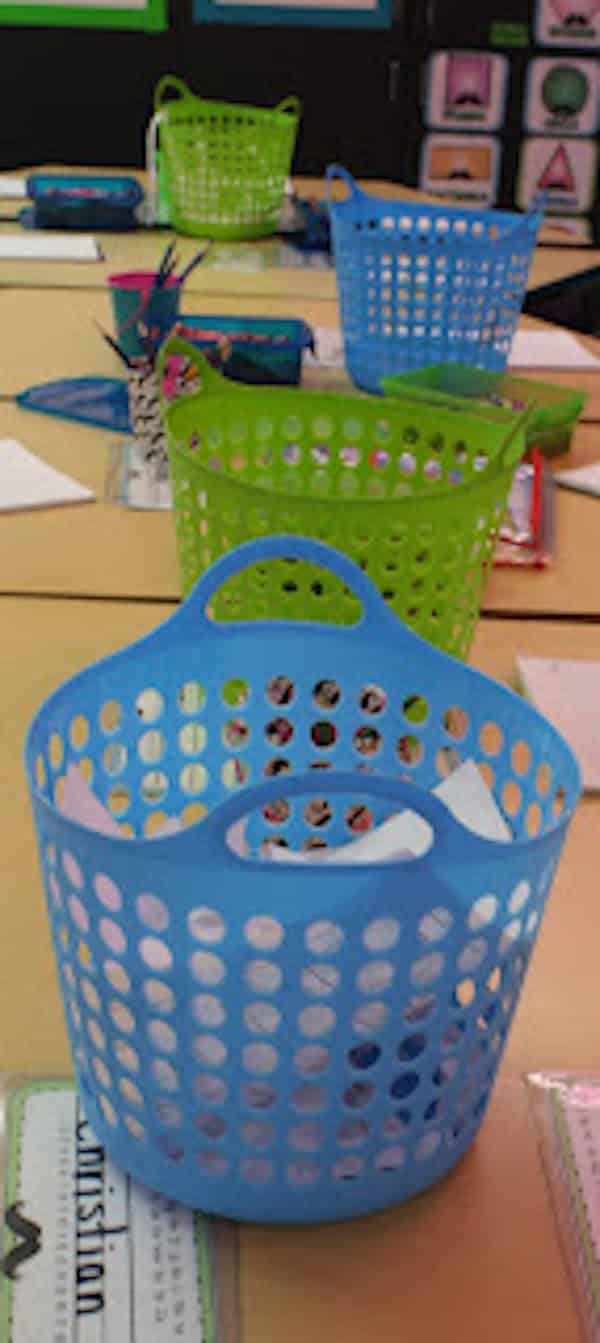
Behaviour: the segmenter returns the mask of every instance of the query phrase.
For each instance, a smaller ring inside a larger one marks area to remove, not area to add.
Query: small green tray
[[[569,450],[571,436],[586,399],[583,393],[513,375],[483,370],[460,364],[439,364],[384,378],[382,382],[385,394],[408,396],[436,405],[474,411],[474,402],[487,410],[492,406],[505,410],[508,416],[513,417],[515,412],[531,410],[526,426],[527,448],[537,447],[547,458],[559,455]]]

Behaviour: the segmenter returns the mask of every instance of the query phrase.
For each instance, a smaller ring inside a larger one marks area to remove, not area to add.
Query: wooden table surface
[[[579,1325],[548,1199],[522,1077],[542,1068],[599,1070],[597,935],[600,931],[596,875],[599,799],[585,798],[575,814],[482,1131],[466,1157],[444,1183],[403,1207],[347,1224],[293,1229],[251,1226],[241,1229],[242,1324],[245,1343],[326,1339],[334,1343],[398,1343],[439,1343],[440,1339],[493,1343],[578,1343]],[[69,265],[0,262],[0,438],[13,436],[96,491],[98,503],[2,517],[0,525],[0,617],[5,634],[0,662],[1,833],[0,858],[4,919],[0,950],[0,1065],[4,1071],[66,1073],[70,1059],[55,974],[22,762],[23,739],[31,717],[49,692],[74,671],[150,630],[171,611],[179,590],[172,519],[168,514],[138,513],[102,501],[112,434],[21,411],[10,399],[27,385],[91,372],[120,376],[122,371],[93,326],[93,317],[112,330],[106,278],[110,270],[155,264],[164,247],[164,234],[102,236],[106,263]],[[495,571],[490,578],[483,609],[504,617],[480,619],[470,659],[473,665],[510,684],[517,654],[600,658],[600,597],[593,577],[600,558],[600,507],[595,500],[561,491],[558,498],[556,565],[544,573]],[[314,325],[333,326],[338,321],[334,272],[291,270],[222,271],[199,268],[187,291],[186,311],[257,313],[303,317]],[[588,391],[589,399],[569,465],[600,457],[600,377],[563,370],[532,376]],[[538,247],[529,282],[537,285],[598,263],[600,254],[588,249]],[[302,194],[321,194],[322,180],[299,182]],[[390,184],[369,183],[369,189],[394,196],[403,191]],[[180,240],[183,261],[197,249],[197,239]],[[269,244],[257,248],[263,262]]]
[[[98,262],[49,262],[0,259],[0,286],[82,288],[104,288],[109,274],[134,269],[153,269],[171,235],[169,230],[153,229],[117,234],[97,233],[104,259]],[[185,287],[188,295],[204,294],[277,295],[283,286],[290,297],[336,298],[335,271],[286,267],[282,278],[281,270],[269,267],[269,259],[278,248],[278,240],[266,239],[247,244],[227,244],[227,252],[241,257],[239,269],[201,267],[192,273]],[[600,264],[600,251],[589,247],[555,245],[563,235],[546,224],[540,234],[545,243],[536,249],[529,277],[529,286],[533,287]],[[440,202],[422,192],[393,183],[375,180],[361,184],[370,192],[385,198]],[[294,187],[301,198],[322,199],[325,193],[324,178],[295,177]],[[177,236],[177,249],[183,266],[203,244],[202,239]],[[10,174],[25,177],[34,172],[91,172],[89,168],[65,168],[60,165],[45,165]],[[24,201],[3,201],[1,213],[6,216],[21,209]],[[105,169],[106,173],[121,171],[135,176],[146,186],[146,173],[129,170]],[[13,232],[22,228],[17,222],[0,222],[0,232]],[[335,182],[332,193],[337,197],[344,195],[345,187]]]
[[[0,438],[13,438],[96,492],[96,502],[61,508],[25,511],[3,516],[0,528],[0,592],[11,593],[176,600],[180,591],[172,514],[165,512],[141,512],[103,501],[112,445],[119,441],[114,433],[23,410],[8,400],[0,403]],[[562,489],[557,490],[555,559],[546,570],[494,569],[489,578],[481,609],[487,614],[574,617],[600,620],[600,591],[592,576],[600,561],[600,503],[594,498]],[[556,467],[593,461],[600,457],[600,425],[579,425],[570,457],[556,460]]]

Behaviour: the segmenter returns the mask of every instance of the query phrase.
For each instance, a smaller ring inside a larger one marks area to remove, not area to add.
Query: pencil
[[[132,368],[132,363],[127,355],[110,335],[104,331],[98,322],[94,318],[94,323],[104,340],[108,343],[118,356],[120,359],[128,368]]]

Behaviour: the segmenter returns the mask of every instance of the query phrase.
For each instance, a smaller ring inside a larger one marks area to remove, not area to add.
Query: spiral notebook
[[[570,1274],[572,1287],[580,1317],[584,1338],[591,1343],[600,1343],[600,1075],[537,1073],[527,1077],[528,1092],[547,1181],[556,1219],[559,1236]]]

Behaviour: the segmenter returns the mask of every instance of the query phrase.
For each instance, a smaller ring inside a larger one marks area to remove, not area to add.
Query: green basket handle
[[[289,95],[280,102],[273,110],[277,113],[288,113],[299,118],[302,113],[302,101],[295,95]]]
[[[535,406],[531,405],[516,420],[511,429],[507,440],[503,447],[500,457],[503,467],[517,466],[525,453],[527,445],[526,430],[527,426],[533,419],[535,412]]]
[[[156,86],[154,94],[154,110],[159,111],[165,104],[168,100],[165,95],[170,90],[178,94],[181,99],[188,100],[193,99],[195,96],[182,79],[172,75],[166,75],[161,78]]]
[[[166,412],[176,404],[180,398],[168,398],[164,396],[163,383],[169,358],[174,355],[182,355],[192,363],[198,373],[202,391],[211,390],[215,393],[220,394],[227,390],[228,394],[243,394],[246,389],[221,376],[212,366],[200,350],[190,343],[177,336],[169,336],[160,347],[156,363],[156,371],[158,380],[161,408]]]

